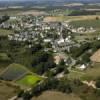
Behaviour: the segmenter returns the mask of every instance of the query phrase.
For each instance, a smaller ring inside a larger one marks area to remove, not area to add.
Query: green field
[[[71,70],[67,77],[70,79],[74,79],[87,80],[94,80],[98,78],[99,76],[100,78],[100,63],[96,64],[92,67],[94,68],[87,68],[87,69],[83,71],[75,70]]]
[[[85,79],[88,80],[94,80],[99,77],[100,77],[100,63],[96,64],[92,67],[94,68],[88,68],[85,72],[85,74],[83,78],[85,81]]]
[[[97,29],[100,28],[100,18],[99,20],[93,19],[92,20],[88,19],[89,20],[84,20],[74,21],[70,22],[70,26],[71,25],[76,28],[80,27],[84,27],[88,28],[92,27]]]
[[[69,79],[82,79],[82,77],[86,74],[76,71],[78,72],[73,72],[73,71],[69,73],[68,76]]]
[[[38,82],[42,80],[42,78],[37,75],[33,74],[35,75],[31,74],[29,75],[27,75],[20,79],[16,81],[16,83],[22,85],[31,87],[29,86],[33,86]]]

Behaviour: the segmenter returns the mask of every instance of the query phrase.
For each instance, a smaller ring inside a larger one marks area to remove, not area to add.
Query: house
[[[88,67],[84,64],[83,64],[79,67],[77,67],[81,70],[84,70]]]
[[[62,58],[61,56],[57,55],[54,56],[54,61],[57,65],[61,62]]]
[[[59,44],[64,43],[64,39],[63,38],[59,40],[56,42]]]
[[[12,35],[8,35],[8,40],[13,40],[13,36]]]
[[[18,18],[14,16],[11,16],[10,19],[12,20],[16,20]]]
[[[53,41],[50,39],[44,39],[44,42],[47,43]]]

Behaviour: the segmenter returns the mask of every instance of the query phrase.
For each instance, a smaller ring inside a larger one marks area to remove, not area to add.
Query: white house
[[[85,70],[86,69],[86,65],[84,64],[83,64],[78,68],[81,70]]]

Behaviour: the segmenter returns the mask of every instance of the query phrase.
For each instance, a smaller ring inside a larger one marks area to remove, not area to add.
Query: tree
[[[30,94],[27,90],[23,95],[22,98],[23,96],[23,100],[30,100],[31,99],[31,95]]]
[[[59,65],[60,65],[64,66],[65,64],[64,60],[63,59],[61,60]]]
[[[66,93],[71,93],[72,91],[71,87],[68,81],[67,83],[67,80],[62,80],[64,81],[60,81],[58,86],[58,90],[63,92]]]
[[[99,20],[99,17],[97,15],[96,20]]]
[[[66,67],[64,70],[64,74],[68,74],[69,72],[69,71]]]
[[[97,79],[96,82],[96,87],[99,88],[100,88],[100,79]]]
[[[22,97],[24,93],[24,90],[20,90],[18,93],[18,97]]]

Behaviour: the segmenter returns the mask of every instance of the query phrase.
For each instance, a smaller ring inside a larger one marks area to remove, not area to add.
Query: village
[[[77,48],[82,48],[82,45],[88,44],[88,42],[92,42],[90,43],[94,42],[88,39],[83,39],[83,41],[79,42],[79,41],[75,39],[75,34],[77,37],[77,34],[82,34],[88,33],[86,32],[92,33],[96,31],[96,30],[92,28],[94,27],[90,27],[90,29],[82,27],[80,27],[76,29],[72,28],[68,23],[64,22],[48,22],[48,23],[43,21],[44,16],[37,16],[27,15],[29,16],[21,15],[23,16],[11,17],[10,17],[9,21],[5,22],[1,24],[0,23],[0,28],[6,29],[10,29],[15,31],[15,33],[10,35],[8,35],[8,40],[23,43],[23,42],[26,43],[26,47],[29,48],[30,48],[35,44],[39,43],[40,40],[41,42],[41,44],[44,45],[44,51],[48,52],[49,51],[55,52],[54,53],[55,57],[57,61],[56,63],[58,64],[59,63],[61,59],[63,59],[66,65],[69,66],[75,66],[76,64],[80,59],[83,60],[81,56],[77,59],[75,58],[71,55],[72,49]],[[83,64],[82,62],[78,68],[78,69],[83,70],[85,70],[89,64],[91,62],[84,62]],[[94,37],[92,38],[95,38],[98,42],[99,38],[99,35]],[[91,51],[91,52],[93,51],[89,50],[87,51]],[[73,51],[74,53],[76,52],[74,51]]]
[[[8,65],[3,71],[1,71],[0,77],[1,81],[5,82],[5,81],[9,82],[11,81],[13,83],[8,83],[21,88],[26,94],[26,91],[30,92],[32,88],[33,85],[36,84],[41,86],[41,81],[46,82],[42,80],[49,78],[54,78],[59,80],[67,77],[68,79],[72,81],[77,79],[84,84],[95,89],[97,89],[95,80],[99,75],[99,69],[98,70],[93,66],[99,66],[100,60],[99,62],[100,52],[100,35],[98,31],[93,27],[92,26],[88,27],[81,26],[76,28],[69,24],[68,21],[63,21],[45,22],[44,19],[47,16],[40,15],[42,16],[24,15],[20,15],[16,16],[9,16],[9,19],[8,19],[0,24],[0,30],[10,31],[13,32],[3,37],[1,35],[0,39],[0,43],[4,43],[1,45],[0,57],[3,58],[3,62],[7,61]],[[93,77],[92,71],[97,71],[97,75],[98,76]],[[34,79],[35,81],[33,84]],[[70,91],[70,89],[67,90]],[[15,98],[17,98],[16,95]]]

